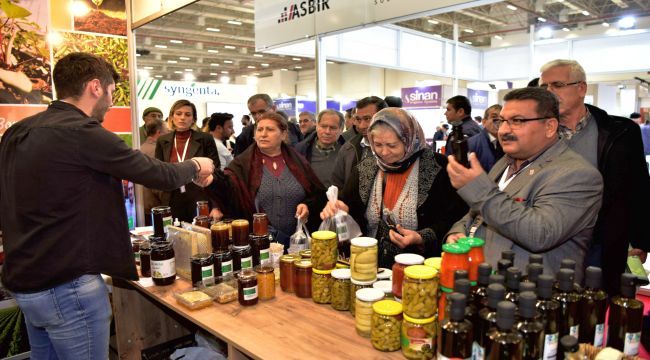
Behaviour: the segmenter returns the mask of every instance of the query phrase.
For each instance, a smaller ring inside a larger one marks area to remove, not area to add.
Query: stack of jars
[[[437,307],[438,283],[438,272],[431,267],[423,265],[412,265],[405,268],[402,289],[402,300],[404,319],[402,325],[401,336],[402,352],[408,359],[429,359],[433,357],[435,340],[435,323]]]
[[[454,275],[456,270],[461,270],[469,272],[470,266],[469,253],[472,248],[468,245],[460,242],[454,243],[450,243],[442,245],[443,254],[440,269],[440,290],[439,307],[441,310],[438,314],[438,321],[444,320],[444,310],[446,306],[446,299],[449,294],[453,292],[454,282]],[[477,269],[479,264],[476,264]]]
[[[372,287],[377,278],[378,243],[376,239],[368,237],[359,237],[351,240],[350,253],[350,272],[351,276],[350,293],[350,311],[352,315],[356,317],[356,307],[358,303],[358,295],[359,290]],[[367,338],[370,334],[370,320],[372,313],[371,303],[366,309],[367,321],[367,331],[363,332]],[[374,294],[381,294],[381,298],[374,301],[379,300],[384,297],[384,291],[378,290]]]
[[[208,215],[210,214],[209,201],[197,201],[196,216],[193,220],[194,225],[210,229],[212,222],[212,218]]]
[[[265,213],[255,213],[253,216],[253,225],[252,223],[253,231],[249,238],[249,244],[251,248],[253,263],[254,266],[273,266],[270,251],[270,236],[268,228],[269,224],[268,218]]]
[[[219,283],[225,277],[233,276],[234,270],[233,255],[231,249],[231,235],[232,231],[231,226],[232,221],[221,221],[211,225],[211,235],[214,259],[214,273],[216,282]]]
[[[399,301],[401,300],[402,296],[402,288],[404,276],[404,271],[406,267],[414,265],[420,265],[424,263],[424,258],[420,255],[409,253],[397,254],[394,259],[395,261],[392,268],[392,292],[394,297]]]
[[[485,261],[484,251],[483,250],[485,243],[485,241],[481,239],[472,237],[462,238],[458,240],[458,243],[464,245],[471,247],[468,254],[469,267],[468,271],[469,275],[469,279],[473,287],[477,286],[478,274],[478,269],[479,265]]]
[[[310,258],[312,267],[311,282],[311,295],[314,302],[321,304],[329,304],[332,300],[332,291],[333,283],[332,272],[336,267],[338,255],[338,243],[336,233],[331,231],[316,231],[311,234],[311,247]],[[304,256],[308,255],[305,251]]]

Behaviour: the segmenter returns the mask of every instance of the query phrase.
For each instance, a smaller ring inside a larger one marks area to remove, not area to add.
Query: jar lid
[[[200,261],[206,260],[212,257],[212,254],[210,253],[199,253],[201,254],[196,254],[190,257],[190,260],[202,260]]]
[[[167,241],[156,241],[151,244],[152,249],[159,249],[172,248],[172,243]]]
[[[333,270],[331,274],[333,278],[344,280],[350,279],[351,275],[351,272],[349,268],[340,268],[342,269],[337,269]]]
[[[250,245],[246,245],[244,246],[233,246],[232,249],[233,252],[243,253],[244,252],[251,249],[251,247]]]
[[[464,254],[469,252],[471,248],[467,245],[459,243],[447,243],[442,246],[442,248],[443,252],[447,253],[458,254]]]
[[[303,250],[299,251],[299,256],[309,258],[311,257],[311,250],[307,249],[308,250]]]
[[[149,238],[149,240],[152,244],[155,243],[165,242],[165,236],[159,236],[151,235],[147,238]]]
[[[378,281],[374,283],[373,284],[373,288],[378,289],[382,291],[386,294],[388,294],[392,292],[392,281],[386,280],[381,280],[383,281]]]
[[[210,228],[212,230],[228,230],[229,228],[230,227],[226,224],[222,222],[216,222],[218,223],[213,223]]]
[[[275,269],[271,266],[267,266],[257,265],[256,267],[255,265],[254,271],[257,273],[272,273],[274,270]]]
[[[392,270],[384,268],[378,268],[377,273],[377,279],[380,280],[387,280],[391,278],[392,276]]]
[[[283,262],[289,262],[293,263],[295,261],[300,259],[301,258],[300,255],[296,254],[285,254],[280,257],[280,261]]]
[[[401,314],[403,310],[402,304],[397,302],[393,300],[381,300],[373,304],[373,309],[377,314],[384,315],[393,316]]]
[[[331,274],[333,270],[332,269],[326,270],[312,269],[313,273],[315,273],[321,275],[329,275]]]
[[[311,238],[315,240],[329,240],[335,238],[337,236],[335,232],[329,231],[317,231],[311,233]]]
[[[445,292],[446,293],[452,293],[453,291],[453,289],[442,286],[440,286],[441,291]]]
[[[427,318],[422,319],[414,318],[411,317],[406,314],[403,314],[404,320],[405,320],[412,323],[420,325],[431,323],[435,320],[435,316],[434,316]]]
[[[430,279],[434,278],[437,273],[436,269],[423,265],[414,265],[406,267],[404,271],[405,275],[410,278],[415,279]]]
[[[478,247],[482,247],[485,245],[485,241],[479,238],[471,237],[468,237],[464,238],[459,238],[458,243],[464,244],[470,246],[471,248]]]
[[[243,270],[237,275],[240,280],[247,280],[256,279],[257,274],[256,273],[255,271],[248,269],[244,270]]]
[[[395,262],[399,263],[403,265],[418,265],[423,264],[424,260],[424,257],[420,255],[409,253],[401,253],[403,254],[399,254],[394,257],[395,261]]]
[[[159,206],[151,208],[151,213],[160,213],[171,212],[171,207],[169,206]]]
[[[352,278],[351,279],[351,283],[355,285],[364,286],[368,286],[373,284],[376,280],[366,281],[359,281]]]
[[[442,258],[440,257],[431,257],[433,258],[428,258],[424,261],[424,265],[431,267],[439,271],[441,267]]]
[[[235,226],[242,226],[246,225],[246,227],[249,223],[248,220],[244,219],[235,219],[237,220],[233,220],[231,224]]]
[[[356,237],[358,238],[353,238],[351,241],[351,245],[361,247],[369,247],[376,246],[378,243],[377,239],[376,239],[369,237]]]
[[[367,302],[372,302],[377,301],[383,299],[385,295],[383,291],[377,289],[371,288],[364,288],[356,291],[355,295],[359,300]]]
[[[219,259],[230,258],[232,257],[232,252],[230,251],[218,251],[214,253],[214,256]]]
[[[312,267],[312,263],[311,260],[306,259],[303,259],[299,260],[295,260],[293,265],[299,268],[308,268]]]

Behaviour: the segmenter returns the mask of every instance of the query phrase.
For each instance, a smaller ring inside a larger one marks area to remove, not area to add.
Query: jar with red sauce
[[[469,279],[472,286],[476,286],[478,278],[478,267],[481,263],[485,262],[484,250],[485,241],[478,238],[470,237],[468,238],[462,238],[458,240],[458,243],[468,245],[470,249],[468,256],[470,266],[469,267]]]
[[[469,261],[470,246],[460,243],[449,243],[443,245],[442,248],[444,254],[442,258],[440,278],[440,285],[453,290],[454,282],[454,270],[464,270],[469,271],[470,264]]]
[[[414,265],[420,265],[424,263],[424,257],[416,254],[408,253],[403,253],[395,256],[395,262],[392,267],[392,293],[395,298],[401,299],[402,295],[402,287],[404,275],[404,269],[409,266]]]

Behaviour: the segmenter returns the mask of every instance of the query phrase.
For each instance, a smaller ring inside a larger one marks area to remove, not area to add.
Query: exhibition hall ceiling
[[[201,0],[136,29],[137,64],[138,70],[147,70],[152,77],[174,80],[193,78],[200,81],[215,81],[225,76],[233,79],[237,76],[269,76],[273,70],[302,70],[315,68],[312,58],[256,53],[254,39],[254,0]],[[650,17],[650,0],[510,0],[396,23],[395,25],[449,39],[453,39],[453,24],[459,24],[459,40],[477,48],[488,48],[505,37],[528,33],[532,24],[537,31],[543,27],[570,32],[592,26],[615,27],[620,19],[627,16]]]

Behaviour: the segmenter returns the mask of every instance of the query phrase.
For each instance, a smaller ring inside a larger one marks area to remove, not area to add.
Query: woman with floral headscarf
[[[417,120],[406,111],[400,108],[387,108],[376,113],[368,130],[368,140],[375,157],[367,157],[355,167],[336,204],[329,203],[321,213],[322,219],[333,216],[338,209],[344,210],[360,223],[363,233],[379,240],[379,266],[390,268],[394,261],[394,256],[400,253],[416,253],[428,257],[440,255],[444,237],[454,222],[461,218],[467,212],[467,206],[452,187],[446,171],[447,161],[445,157],[432,151],[426,144],[423,132]],[[395,228],[388,225],[396,224]]]

